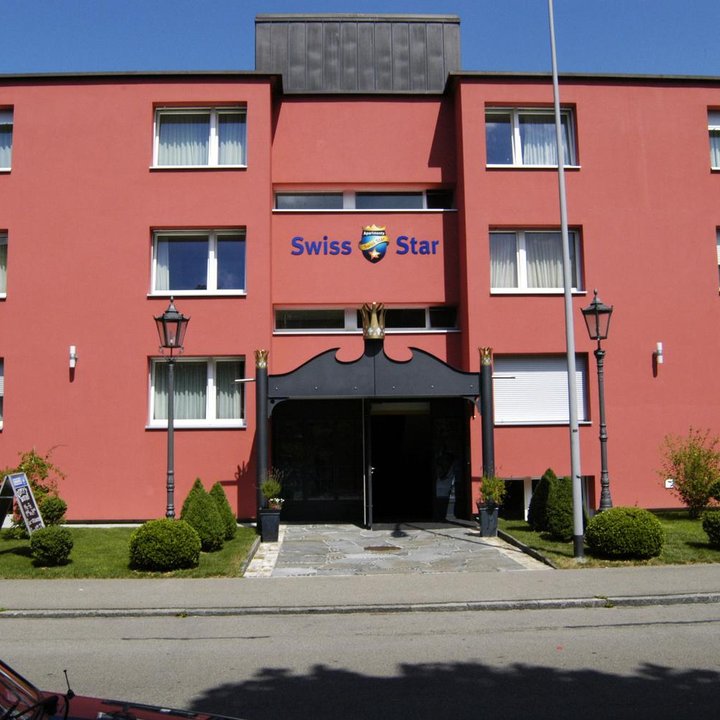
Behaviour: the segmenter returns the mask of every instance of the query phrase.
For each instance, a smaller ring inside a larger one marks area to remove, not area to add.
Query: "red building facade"
[[[72,520],[140,520],[165,514],[166,375],[153,320],[173,300],[191,320],[176,375],[175,492],[181,503],[195,478],[222,483],[239,518],[255,517],[257,453],[255,350],[267,350],[271,385],[332,348],[336,364],[355,362],[365,351],[359,307],[377,301],[388,309],[383,354],[413,375],[413,347],[463,373],[480,372],[479,347],[493,348],[495,470],[513,484],[515,503],[522,510],[533,482],[549,466],[558,474],[570,473],[563,295],[558,279],[559,217],[551,83],[548,76],[496,75],[458,70],[457,18],[259,18],[257,72],[229,73],[5,77],[0,79],[0,330],[3,387],[0,456],[7,467],[29,448],[47,452],[67,476],[60,488]],[[677,504],[658,473],[663,437],[697,427],[717,431],[719,385],[713,363],[720,349],[717,251],[720,222],[720,79],[566,76],[561,78],[569,221],[573,251],[581,461],[589,507],[597,507],[600,470],[595,363],[580,313],[595,289],[615,310],[605,349],[609,466],[613,504],[662,508]],[[433,518],[454,481],[455,514],[469,517],[483,467],[479,406],[464,396],[354,396],[351,379],[336,396],[296,397],[270,408],[268,462],[285,470],[288,518],[367,521],[367,493],[372,491],[376,519]],[[315,80],[309,51],[320,23],[323,49],[357,47],[368,32],[380,48],[384,32],[395,40],[386,83],[380,52],[371,79],[362,73],[362,52],[339,64],[327,52],[322,81]],[[361,249],[375,228],[384,228],[380,259]],[[291,29],[287,65],[278,60],[278,28]],[[442,73],[433,50],[443,38]],[[307,60],[298,86],[298,57]],[[301,26],[304,46],[291,40]]]

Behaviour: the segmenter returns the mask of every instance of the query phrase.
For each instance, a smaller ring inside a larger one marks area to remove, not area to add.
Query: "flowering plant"
[[[282,479],[284,475],[281,470],[273,469],[269,469],[264,480],[261,484],[260,489],[263,496],[266,500],[269,508],[278,510],[282,508],[285,499],[281,497],[282,487]]]

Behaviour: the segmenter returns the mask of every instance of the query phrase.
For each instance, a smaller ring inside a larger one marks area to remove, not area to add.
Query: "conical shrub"
[[[230,540],[234,538],[237,532],[237,521],[230,505],[223,487],[220,482],[216,482],[211,489],[209,493],[210,497],[214,500],[220,514],[223,523],[225,540]]]
[[[205,489],[200,478],[197,478],[183,504],[180,518],[185,521],[195,529],[200,538],[203,551],[212,552],[221,549],[224,543],[224,524],[216,503],[210,496]]]

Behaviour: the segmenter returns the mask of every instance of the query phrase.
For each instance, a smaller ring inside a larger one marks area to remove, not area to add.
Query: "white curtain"
[[[490,238],[491,272],[491,288],[513,288],[518,287],[517,270],[517,242],[515,233],[491,233]]]
[[[207,367],[206,362],[177,362],[174,368],[174,419],[206,419]],[[154,396],[154,419],[167,419],[168,379],[168,373],[167,362],[160,360],[155,363]]]
[[[522,153],[522,163],[526,165],[557,165],[556,139],[554,118],[550,116],[538,116],[526,115],[520,117],[520,126]],[[562,137],[564,158],[567,165],[568,160],[567,119],[562,117]]]
[[[210,118],[209,113],[192,114],[188,113],[162,114],[159,119],[160,124],[158,158],[158,164],[169,166],[196,165],[207,165],[209,161],[209,138]]]
[[[562,237],[560,233],[543,233],[525,232],[527,276],[527,283],[529,288],[563,288],[562,243]]]
[[[0,235],[0,293],[6,293],[7,285],[6,286],[7,274],[7,235]]]
[[[720,130],[710,130],[710,145],[711,163],[711,167],[716,168],[720,168]]]
[[[218,118],[219,154],[219,165],[246,165],[245,155],[246,133],[245,115],[241,113],[219,113]]]
[[[0,168],[11,168],[13,126],[13,115],[12,111],[0,111]]]
[[[216,366],[216,374],[215,378],[216,390],[216,414],[218,419],[240,419],[242,415],[242,384],[234,381],[243,377],[244,373],[242,362],[237,360],[231,361],[217,361]]]
[[[170,259],[169,255],[170,247],[170,241],[158,238],[156,245],[155,282],[155,290],[160,291],[165,291],[170,289]]]

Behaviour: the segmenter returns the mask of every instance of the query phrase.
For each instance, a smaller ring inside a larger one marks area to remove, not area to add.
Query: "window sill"
[[[505,164],[486,164],[486,169],[491,170],[553,170],[558,171],[558,165],[527,165]],[[579,165],[565,165],[563,169],[573,171],[579,171],[582,167]]]
[[[362,335],[362,329],[304,329],[282,330],[274,329],[273,336],[304,336],[311,335],[315,336],[334,335]],[[389,329],[385,328],[385,335],[435,335],[459,333],[460,329],[454,328],[432,329],[419,328],[413,329]]]
[[[284,214],[291,214],[300,213],[304,214],[321,213],[349,214],[368,213],[397,213],[401,214],[414,213],[429,213],[434,214],[446,212],[457,212],[456,208],[408,208],[371,208],[367,209],[345,208],[325,209],[321,208],[303,209],[283,209],[273,208],[273,213]]]
[[[247,170],[247,164],[243,165],[190,165],[168,166],[161,166],[151,165],[149,168],[150,171],[181,171],[188,170],[192,171],[203,170]]]
[[[201,290],[168,290],[166,291],[161,291],[148,293],[147,298],[194,297],[247,297],[247,290],[213,290],[209,291]]]
[[[247,423],[243,420],[231,420],[225,421],[219,420],[211,421],[175,420],[173,426],[174,430],[182,430],[186,429],[195,430],[243,429],[247,429]],[[144,427],[147,430],[156,430],[167,431],[168,427],[166,421],[152,421]]]
[[[0,174],[8,174],[11,172],[11,168],[6,168],[0,167]]]
[[[495,420],[495,427],[520,427],[524,426],[529,427],[569,427],[569,421],[549,421],[551,420],[545,421],[540,420],[536,421],[526,420],[517,420],[499,421]],[[579,420],[578,423],[581,426],[591,426],[592,422],[588,420]]]
[[[564,294],[564,289],[560,288],[545,289],[541,288],[534,288],[520,289],[516,288],[498,289],[492,288],[490,292],[491,296],[525,296],[548,295],[556,296]],[[587,290],[574,288],[570,291],[573,296],[587,296]]]

